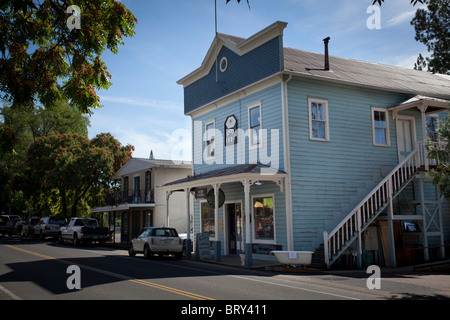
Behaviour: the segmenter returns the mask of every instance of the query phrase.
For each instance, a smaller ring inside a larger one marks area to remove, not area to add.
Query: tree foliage
[[[410,0],[410,3],[414,5],[414,7],[417,3],[421,3],[423,4],[425,0]],[[381,6],[384,1],[385,0],[373,0],[373,5],[377,4]]]
[[[75,3],[80,9],[80,28],[69,29],[67,21],[74,12],[65,12],[73,3],[65,0],[1,0],[0,5],[0,92],[2,98],[12,103],[13,107],[33,105],[38,99],[46,108],[65,97],[84,114],[102,106],[95,90],[106,89],[110,86],[110,75],[105,64],[99,57],[107,49],[114,53],[118,53],[118,46],[123,44],[123,37],[134,36],[134,29],[137,21],[133,14],[120,1],[108,0],[79,0]]]
[[[75,134],[61,134],[38,138],[30,147],[27,154],[27,169],[24,176],[16,181],[28,197],[39,197],[40,193],[48,194],[57,192],[59,199],[59,212],[66,217],[76,216],[78,207],[85,202],[88,195],[92,190],[110,187],[114,173],[130,159],[134,147],[129,145],[124,146],[108,133],[101,133],[91,140],[81,135]]]
[[[450,6],[448,0],[426,0],[427,10],[423,9],[418,9],[415,16],[411,22],[415,29],[415,39],[420,42],[426,45],[427,49],[431,54],[430,58],[425,58],[421,55],[419,55],[415,68],[421,70],[427,67],[429,71],[436,73],[450,74]]]
[[[42,197],[35,197],[29,201],[24,200],[22,189],[11,188],[11,179],[15,176],[23,176],[26,165],[26,151],[37,138],[63,133],[76,133],[86,137],[88,133],[88,127],[90,122],[88,116],[82,114],[79,110],[72,107],[65,101],[61,101],[53,108],[45,108],[42,106],[28,106],[20,108],[13,108],[8,105],[4,105],[0,110],[0,114],[3,119],[3,123],[0,127],[0,211],[19,213],[27,209],[27,205],[40,211],[48,211],[49,205]],[[55,197],[49,194],[50,199],[54,199]]]
[[[443,193],[446,198],[450,199],[450,120],[448,117],[443,121],[441,122],[438,130],[439,142],[433,142],[429,141],[427,142],[428,158],[437,160],[438,164],[436,169],[431,170],[431,177],[433,184],[439,186],[440,192]]]

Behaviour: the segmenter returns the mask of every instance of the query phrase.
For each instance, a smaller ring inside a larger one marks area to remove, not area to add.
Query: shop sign
[[[196,188],[195,191],[195,198],[198,199],[205,199],[207,196],[207,188]]]
[[[225,146],[228,146],[237,144],[237,120],[235,116],[231,115],[226,118],[226,120],[224,125],[225,137]]]

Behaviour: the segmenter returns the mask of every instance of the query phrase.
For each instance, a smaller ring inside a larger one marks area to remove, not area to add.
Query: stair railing
[[[422,142],[380,182],[330,233],[324,231],[323,235],[324,239],[324,250],[325,262],[328,268],[353,241],[358,238],[361,239],[361,234],[370,223],[385,209],[392,199],[405,185],[423,164],[428,169],[428,160],[426,156],[426,150]]]

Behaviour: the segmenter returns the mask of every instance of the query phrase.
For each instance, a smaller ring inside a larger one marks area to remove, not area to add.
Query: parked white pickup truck
[[[73,241],[74,245],[78,245],[82,243],[98,241],[100,244],[104,244],[109,237],[109,227],[99,227],[98,221],[93,218],[85,218],[78,217],[74,218],[71,218],[68,224],[61,227],[58,239],[61,244],[66,240]]]

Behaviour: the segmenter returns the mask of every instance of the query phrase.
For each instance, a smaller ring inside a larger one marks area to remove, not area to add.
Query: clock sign
[[[231,115],[226,118],[226,120],[224,125],[225,133],[225,145],[228,146],[237,144],[237,120],[235,116]]]

